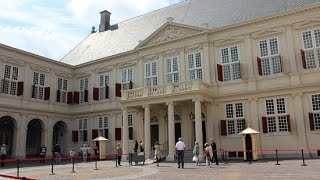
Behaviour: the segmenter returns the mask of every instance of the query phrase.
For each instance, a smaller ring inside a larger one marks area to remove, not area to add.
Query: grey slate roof
[[[60,61],[73,65],[76,65],[98,59],[133,50],[138,45],[140,41],[144,40],[160,27],[167,22],[167,17],[173,17],[175,23],[179,23],[194,26],[199,26],[204,23],[208,23],[208,28],[213,29],[246,21],[268,16],[302,7],[314,3],[320,3],[320,0],[187,0],[180,3],[163,8],[134,18],[118,23],[118,29],[111,31],[110,30],[91,34],[79,44],[68,54]]]

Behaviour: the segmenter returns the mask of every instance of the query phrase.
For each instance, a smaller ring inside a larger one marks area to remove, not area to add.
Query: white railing
[[[155,96],[159,96],[171,94],[180,93],[191,91],[204,90],[208,88],[208,84],[205,83],[201,80],[190,80],[192,81],[187,81],[175,83],[171,83],[159,85],[158,86],[146,87],[139,88],[127,90],[123,90],[122,93],[122,100],[126,100],[142,98]]]

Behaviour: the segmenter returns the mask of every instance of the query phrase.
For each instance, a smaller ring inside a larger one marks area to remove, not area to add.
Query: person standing
[[[205,146],[204,152],[203,155],[204,159],[205,157],[206,163],[206,167],[210,167],[211,169],[211,164],[210,149],[212,152],[211,147],[208,143],[205,143],[204,147]]]
[[[80,149],[80,150],[82,154],[83,162],[87,162],[88,150],[88,149],[86,144],[83,144],[81,148]]]
[[[216,144],[213,138],[211,138],[210,141],[211,141],[211,145],[213,153],[211,158],[211,162],[213,162],[213,157],[215,159],[216,165],[220,165],[219,164],[217,156],[217,151]]]
[[[134,152],[137,153],[138,152],[138,148],[139,144],[138,146],[138,142],[139,141],[135,140]]]
[[[1,159],[2,163],[1,161],[1,167],[4,167],[4,162],[2,162],[6,159],[7,153],[6,144],[3,144],[0,151],[1,155]]]
[[[40,163],[44,163],[45,162],[44,159],[46,155],[46,147],[47,146],[43,145],[42,146],[40,149],[40,158],[42,158],[40,161]]]
[[[118,166],[123,166],[121,164],[122,152],[122,148],[120,147],[120,143],[118,143],[117,148],[117,154],[118,162]]]
[[[56,164],[60,164],[61,158],[61,153],[60,155],[61,150],[60,145],[57,143],[54,147],[53,153],[55,157],[56,163]]]
[[[143,142],[141,140],[140,143],[140,152],[144,152]]]
[[[155,151],[155,155],[157,166],[159,166],[159,163],[161,159],[161,151],[160,144],[157,142],[155,142],[155,147],[154,145]]]
[[[73,148],[71,148],[69,154],[70,152],[71,163],[75,162],[74,161],[75,152]]]
[[[193,152],[196,164],[194,165],[199,166],[200,165],[199,156],[199,147],[198,142],[195,142],[194,149],[193,147]]]
[[[185,145],[183,141],[182,142],[182,138],[179,138],[178,141],[175,146],[176,150],[176,153],[178,157],[178,168],[180,168],[180,162],[182,166],[183,169],[184,167],[184,153]]]

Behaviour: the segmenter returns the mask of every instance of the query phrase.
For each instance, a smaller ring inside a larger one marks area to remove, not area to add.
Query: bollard
[[[276,148],[275,152],[276,150],[276,159],[277,163],[274,165],[280,165],[278,162],[278,150]]]
[[[70,157],[72,158],[72,169],[71,173],[72,173],[76,172],[74,170],[74,157]]]
[[[305,163],[304,156],[304,152],[302,148],[301,150],[302,154],[302,158],[303,162],[302,166],[307,166]]]
[[[52,164],[51,162],[52,166],[52,171],[50,175],[55,175],[55,173],[53,171],[54,157],[52,156],[51,160]]]
[[[19,179],[19,168],[20,164],[19,163],[19,159],[17,159],[17,176]]]

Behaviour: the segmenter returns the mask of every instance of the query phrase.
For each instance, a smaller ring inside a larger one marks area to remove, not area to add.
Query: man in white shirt
[[[182,138],[179,138],[179,141],[177,142],[175,146],[176,150],[176,154],[178,157],[178,168],[180,168],[180,163],[182,164],[182,168],[184,168],[184,153],[185,145],[183,141],[182,143]]]

